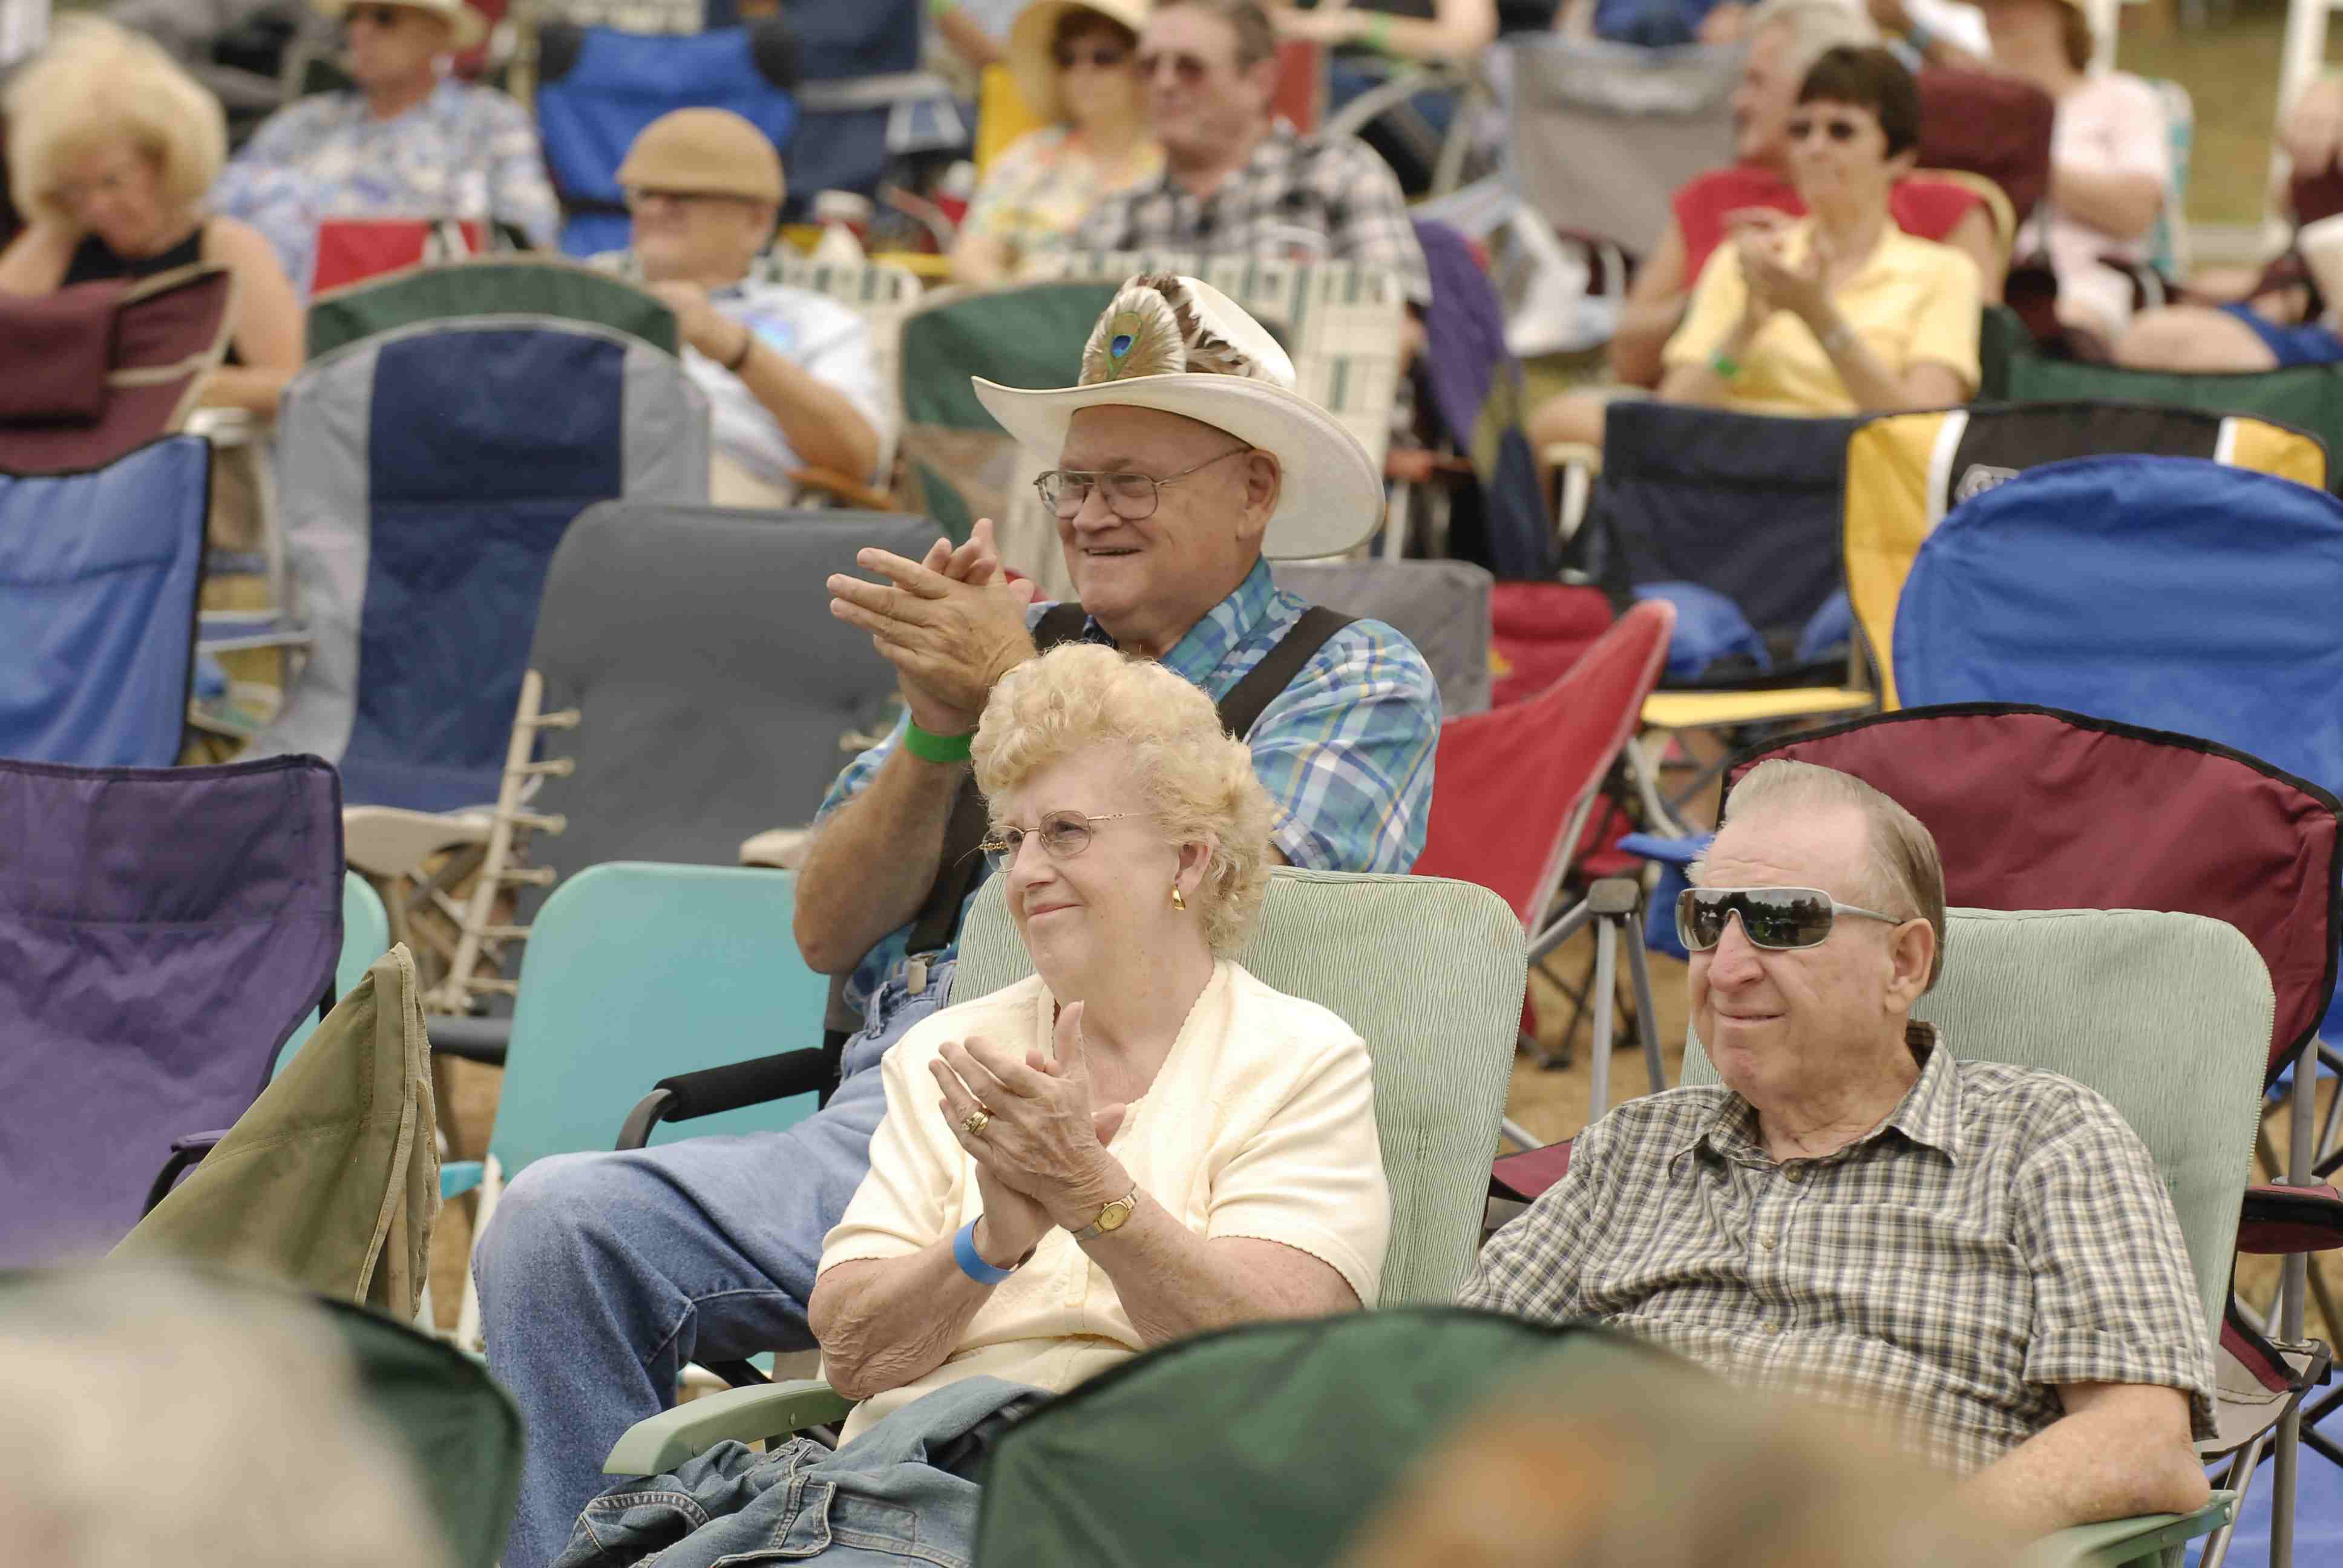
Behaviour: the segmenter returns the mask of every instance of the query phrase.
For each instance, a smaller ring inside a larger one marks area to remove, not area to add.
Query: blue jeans
[[[525,1465],[518,1510],[502,1568],[542,1568],[562,1551],[580,1510],[608,1483],[599,1466],[627,1428],[670,1405],[686,1363],[813,1347],[805,1312],[826,1232],[838,1222],[868,1169],[869,1142],[886,1109],[879,1060],[910,1026],[941,1006],[953,966],[937,965],[920,996],[891,981],[871,1000],[868,1027],[847,1042],[840,1086],[821,1111],[780,1133],[692,1139],[642,1151],[560,1155],[533,1162],[509,1184],[473,1255],[489,1366],[518,1401],[525,1422]]]

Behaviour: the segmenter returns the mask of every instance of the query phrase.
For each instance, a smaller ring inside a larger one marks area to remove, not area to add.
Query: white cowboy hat
[[[389,4],[431,15],[447,22],[452,29],[451,49],[459,54],[477,46],[486,36],[489,27],[485,15],[461,0],[312,0],[315,9],[330,18],[340,19],[352,5]]]
[[[1016,15],[1004,45],[1005,62],[1026,107],[1045,125],[1054,125],[1066,119],[1054,50],[1059,23],[1069,14],[1086,10],[1119,24],[1136,35],[1144,29],[1151,0],[1033,0]]]
[[[1023,446],[1053,455],[1062,449],[1071,415],[1083,407],[1115,406],[1158,409],[1212,426],[1276,457],[1282,471],[1279,501],[1263,537],[1263,554],[1272,558],[1302,558],[1341,554],[1373,533],[1385,510],[1382,475],[1360,442],[1322,409],[1298,393],[1292,360],[1264,328],[1224,295],[1196,278],[1153,273],[1124,283],[1096,325],[1083,351],[1078,386],[1044,391],[1013,388],[972,376],[976,395],[991,416]]]

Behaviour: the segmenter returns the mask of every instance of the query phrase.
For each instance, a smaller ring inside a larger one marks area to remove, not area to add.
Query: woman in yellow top
[[[1146,126],[1136,56],[1137,34],[1146,19],[1149,0],[1036,0],[1020,13],[1009,36],[1007,62],[1021,99],[1045,125],[1011,144],[993,160],[970,203],[950,256],[952,279],[980,286],[1006,282],[1029,270],[1036,258],[1058,250],[1099,198],[1158,177],[1163,155]]]
[[[1811,215],[1806,219],[1745,227],[1704,266],[1685,321],[1665,347],[1660,398],[1752,412],[1825,416],[1958,404],[1973,397],[1979,381],[1980,280],[1974,261],[1958,250],[1903,233],[1888,215],[1888,193],[1917,161],[1918,94],[1910,74],[1885,49],[1842,47],[1826,51],[1805,75],[1789,126],[1791,176]]]

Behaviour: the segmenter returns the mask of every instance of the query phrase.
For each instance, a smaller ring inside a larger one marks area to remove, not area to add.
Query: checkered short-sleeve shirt
[[[1933,1462],[1965,1473],[1982,1468],[2061,1417],[2056,1385],[2088,1382],[2159,1384],[2187,1392],[2197,1437],[2212,1435],[2212,1352],[2188,1256],[2167,1194],[2145,1146],[2101,1096],[2059,1075],[1998,1063],[1956,1060],[1927,1025],[1913,1025],[1923,1071],[1895,1112],[1865,1138],[1824,1159],[1775,1162],[1760,1142],[1755,1108],[1722,1086],[1686,1087],[1624,1103],[1580,1135],[1565,1178],[1490,1241],[1459,1302],[1539,1321],[1593,1318],[1645,1338],[1735,1380],[1878,1408]]]

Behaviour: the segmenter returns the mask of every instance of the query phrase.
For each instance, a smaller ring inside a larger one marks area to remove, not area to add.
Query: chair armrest
[[[685,1121],[764,1103],[802,1093],[820,1093],[826,1090],[834,1066],[827,1053],[819,1050],[800,1050],[673,1076],[659,1081],[629,1114],[615,1148],[620,1151],[643,1148],[652,1128],[660,1121]]]
[[[2155,1514],[2068,1528],[2033,1543],[2016,1559],[2019,1568],[2112,1568],[2154,1557],[2162,1550],[2209,1533],[2228,1521],[2236,1506],[2237,1493],[2216,1489],[2206,1507],[2187,1515]]]
[[[512,1026],[512,1019],[446,1014],[427,1014],[425,1020],[428,1045],[433,1053],[497,1066],[505,1064]]]
[[[696,1399],[639,1422],[623,1433],[606,1458],[604,1474],[654,1475],[665,1473],[726,1439],[749,1443],[842,1420],[855,1403],[820,1380],[799,1380],[725,1391]]]
[[[174,1140],[171,1151],[150,1188],[142,1211],[142,1215],[152,1211],[170,1192],[183,1172],[202,1161],[232,1130],[224,1129],[183,1136]]]

